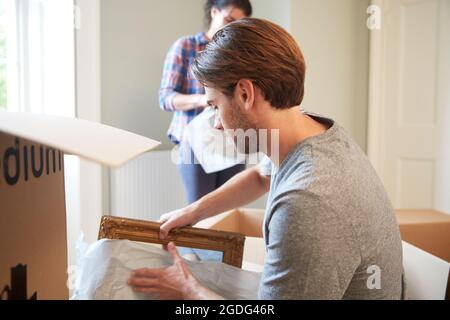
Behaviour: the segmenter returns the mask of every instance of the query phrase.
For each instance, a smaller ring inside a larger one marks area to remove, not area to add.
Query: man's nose
[[[217,115],[215,118],[214,127],[215,129],[220,130],[224,130],[224,129],[219,117]]]

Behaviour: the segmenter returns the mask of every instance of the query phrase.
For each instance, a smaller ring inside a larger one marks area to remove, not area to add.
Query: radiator
[[[145,154],[120,168],[111,171],[110,181],[111,185],[110,202],[112,215],[135,219],[150,220],[158,220],[161,214],[184,207],[187,204],[184,190],[177,166],[172,162],[170,151],[159,151]]]

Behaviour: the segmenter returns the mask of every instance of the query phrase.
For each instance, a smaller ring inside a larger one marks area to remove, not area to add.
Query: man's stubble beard
[[[243,113],[237,105],[232,102],[230,108],[230,124],[234,131],[233,140],[238,151],[247,155],[255,152],[259,152],[258,130],[256,125]],[[240,133],[245,133],[249,130],[253,130],[256,134],[256,145],[250,145],[250,139],[246,136],[245,139],[244,150],[241,150],[243,145],[238,143],[239,139],[243,139],[244,138],[235,134]]]

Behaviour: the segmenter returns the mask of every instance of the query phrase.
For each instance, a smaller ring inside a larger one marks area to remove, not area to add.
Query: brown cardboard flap
[[[216,230],[232,232],[239,232],[239,225],[238,221],[239,213],[236,209],[232,211],[226,212],[204,220],[196,224],[195,227],[207,229],[211,229]]]
[[[262,229],[264,217],[264,211],[256,209],[240,209],[239,211],[240,221],[239,226],[240,224],[240,232],[250,237],[263,238]]]
[[[264,216],[264,211],[257,209],[237,209],[213,217],[200,222],[196,226],[200,228],[205,228],[223,231],[236,232],[243,234],[250,237],[262,238],[262,227]]]
[[[90,121],[65,117],[41,115],[28,113],[6,112],[0,112],[0,131],[63,151],[67,154],[77,155],[90,160],[112,167],[117,167],[138,156],[160,145],[161,143],[126,131]]]
[[[402,239],[421,249],[426,251],[450,263],[450,216],[440,212],[432,210],[397,210],[397,218],[399,225]]]
[[[397,217],[399,224],[406,225],[414,224],[437,223],[450,223],[450,215],[433,210],[405,209],[401,210],[396,210]]]

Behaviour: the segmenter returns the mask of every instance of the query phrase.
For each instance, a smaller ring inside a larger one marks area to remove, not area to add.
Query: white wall
[[[291,18],[292,22],[292,33],[298,42],[304,54],[307,66],[306,84],[304,106],[309,110],[333,117],[351,133],[362,148],[366,151],[367,129],[368,92],[369,42],[369,32],[366,26],[366,10],[369,4],[369,0],[292,0]]]
[[[284,28],[289,31],[291,30],[291,0],[251,0],[254,9],[253,16],[257,18],[267,19],[278,24]]]
[[[203,0],[182,1],[178,0],[101,0],[101,47],[102,87],[102,122],[165,142],[163,148],[170,148],[171,144],[166,137],[166,132],[169,126],[171,114],[161,111],[158,104],[158,92],[165,56],[171,44],[180,36],[194,34],[202,30],[203,22]]]

